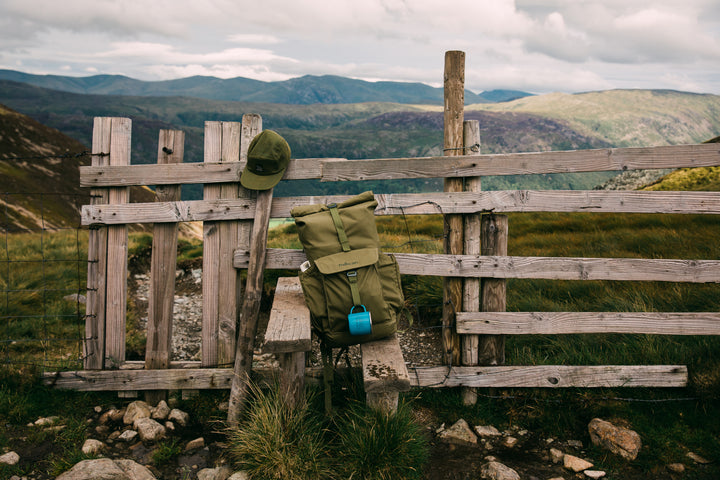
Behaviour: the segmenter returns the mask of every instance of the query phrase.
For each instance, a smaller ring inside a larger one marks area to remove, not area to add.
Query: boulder
[[[149,418],[139,418],[134,422],[133,427],[138,433],[142,442],[156,442],[165,437],[166,432],[165,427],[156,421]]]
[[[168,416],[168,420],[175,422],[178,426],[184,427],[188,425],[189,421],[189,414],[178,409],[172,409]]]
[[[520,475],[513,469],[501,463],[494,461],[492,461],[482,465],[480,473],[481,478],[491,480],[520,480]]]
[[[123,422],[127,425],[132,425],[137,419],[144,418],[149,418],[151,415],[151,408],[146,402],[142,401],[134,401],[128,405],[124,414],[123,418]]]
[[[84,443],[81,449],[82,453],[86,455],[97,455],[101,453],[106,446],[101,441],[94,439],[87,439]]]
[[[604,448],[621,457],[627,460],[632,460],[636,459],[642,445],[640,437],[635,431],[616,426],[611,423],[595,417],[590,423],[588,427],[592,443],[597,446]]]
[[[583,459],[569,454],[565,454],[563,458],[563,465],[566,469],[571,470],[577,473],[578,472],[592,468],[593,464]]]
[[[457,445],[473,445],[477,444],[477,437],[470,428],[466,421],[464,419],[460,419],[448,429],[442,431],[439,435],[439,439],[445,443]]]
[[[76,464],[68,471],[56,477],[56,480],[133,480],[117,464],[110,459],[105,458],[90,460],[84,460]]]

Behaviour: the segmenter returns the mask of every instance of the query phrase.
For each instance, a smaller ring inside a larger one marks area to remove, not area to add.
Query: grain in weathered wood
[[[464,214],[491,212],[582,212],[617,213],[720,214],[720,192],[619,191],[493,191],[489,192],[428,193],[418,194],[375,194],[378,205],[375,215]],[[132,223],[147,223],[252,219],[255,203],[253,199],[227,199],[192,201],[165,203],[140,203],[129,205],[84,205],[80,216],[83,225],[110,225]],[[327,204],[347,200],[350,196],[308,196],[304,197],[282,197],[275,200],[271,214],[271,218],[287,218],[294,206],[320,203]]]
[[[533,335],[597,333],[629,333],[671,335],[720,335],[720,312],[676,312],[670,313],[648,312],[472,312],[457,312],[457,330],[461,333],[476,333],[496,335],[501,334],[514,334]]]
[[[508,240],[508,217],[503,215],[484,215],[481,221],[481,232],[482,244],[481,253],[485,256],[507,256]],[[491,312],[506,311],[506,279],[488,278],[481,278],[481,312]],[[505,361],[505,340],[503,336],[497,335],[483,335],[479,338],[478,353],[478,364],[483,365],[503,365]]]
[[[653,169],[718,166],[720,162],[720,151],[715,144],[699,144],[650,147],[639,147],[568,151],[472,155],[455,156],[450,159],[442,156],[380,159],[309,158],[292,160],[283,179],[319,179],[323,181],[350,181],[394,179],[462,177],[497,175],[512,175]],[[128,167],[104,166],[80,167],[80,186],[89,187],[205,183],[225,183],[237,180],[245,164],[227,166],[218,162],[219,154],[205,164],[187,164],[175,170],[156,165],[133,165]]]
[[[278,280],[268,323],[265,333],[263,351],[271,353],[286,352],[305,352],[311,350],[311,328],[310,313],[305,303],[301,286],[298,277],[280,277]]]
[[[464,154],[463,130],[464,114],[464,93],[465,53],[461,51],[447,51],[445,57],[444,80],[444,153],[448,158]],[[442,323],[443,358],[445,364],[454,365],[461,363],[461,348],[460,339],[453,329],[455,312],[462,309],[462,279],[447,276],[443,281],[443,300]],[[444,215],[443,221],[444,229],[444,254],[463,254],[463,215]],[[444,192],[463,192],[463,177],[449,177],[444,179]]]
[[[251,373],[258,319],[263,288],[263,281],[268,232],[273,188],[257,192],[257,205],[255,215],[253,233],[250,248],[250,259],[248,267],[247,276],[240,316],[241,320],[240,331],[237,339],[234,360],[234,374],[229,398],[228,417],[228,424],[232,426],[237,425],[240,414],[244,408],[249,391],[249,382]],[[232,262],[228,260],[228,265],[232,268]]]
[[[680,365],[618,366],[508,366],[414,367],[409,368],[412,387],[459,387],[504,388],[570,388],[655,387],[683,387],[687,385],[688,375],[687,367]]]
[[[236,340],[241,286],[240,281],[240,272],[232,267],[232,258],[239,241],[239,226],[237,221],[217,222],[219,242],[218,292],[215,293],[219,296],[218,305],[218,365],[225,365],[232,364],[235,357]],[[240,158],[241,122],[222,122],[221,161],[225,163],[238,163]],[[233,200],[239,197],[239,185],[237,181],[232,183],[220,184],[219,198]]]
[[[83,345],[84,363],[84,369],[102,369],[104,364],[106,299],[107,251],[107,227],[104,226],[90,230],[88,234],[88,262],[86,312],[85,341]],[[92,156],[92,165],[101,166],[109,163],[109,155],[110,149],[111,127],[111,117],[94,117],[92,152],[96,154]],[[91,205],[107,204],[109,200],[109,191],[105,189],[91,189]]]
[[[113,225],[108,227],[106,302],[106,343],[105,347],[106,367],[124,362],[125,358],[126,344],[127,276],[128,246],[128,227],[124,225]],[[110,156],[108,161],[112,165],[130,165],[131,119],[115,117],[111,121]],[[128,202],[128,189],[124,187],[110,189],[108,200],[110,204],[122,204]]]
[[[175,273],[177,261],[178,227],[176,223],[154,224],[152,250],[145,364],[147,369],[168,368],[172,352],[173,311],[175,287]],[[160,130],[158,146],[158,164],[179,164],[183,161],[184,147],[184,132],[176,130]],[[181,186],[164,185],[156,187],[156,199],[164,202],[180,200]],[[145,401],[154,406],[166,397],[166,391],[146,391]]]
[[[481,253],[480,214],[468,214],[464,216],[463,253],[467,255],[477,255]],[[480,311],[480,280],[476,278],[464,278],[462,282],[463,290],[462,311]],[[463,124],[463,143],[465,147],[465,152],[469,154],[480,154],[480,128],[478,120],[466,120]],[[461,343],[461,360],[463,365],[478,365],[478,345],[479,339],[477,335],[463,335],[460,337]],[[464,183],[464,191],[475,192],[481,191],[481,177],[466,177]],[[464,405],[474,405],[477,400],[477,393],[475,389],[469,388],[463,388],[461,394]]]
[[[602,258],[544,257],[494,256],[394,253],[402,274],[442,276],[540,279],[563,280],[605,280],[654,281],[700,283],[720,283],[720,261],[715,260]],[[290,269],[297,270],[307,258],[301,250],[283,249],[268,249],[266,256],[266,269]],[[233,261],[237,268],[247,268],[248,257],[246,252],[238,250]]]
[[[397,337],[394,333],[389,337],[360,345],[361,350],[364,384],[366,393],[386,393],[410,390],[410,382],[407,369]]]
[[[219,266],[220,262],[219,253],[220,248],[219,233],[219,226],[217,222],[205,221],[203,225],[203,266],[202,279],[203,301],[201,345],[201,358],[203,367],[218,366],[218,336],[219,322],[218,313],[220,301],[218,287]],[[205,122],[204,151],[204,162],[216,161],[221,157],[222,135],[222,127],[221,122]],[[203,201],[214,202],[220,197],[220,186],[209,184],[203,187]],[[168,205],[177,206],[178,202]]]

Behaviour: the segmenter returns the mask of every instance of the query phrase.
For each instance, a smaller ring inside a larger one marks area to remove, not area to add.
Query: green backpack
[[[372,192],[365,192],[339,204],[299,206],[292,209],[291,213],[297,227],[299,237],[308,260],[301,268],[299,276],[306,303],[311,313],[312,325],[325,347],[344,347],[386,337],[396,332],[398,314],[402,311],[404,304],[397,261],[394,257],[380,252],[380,243],[375,223],[374,213],[377,203]]]

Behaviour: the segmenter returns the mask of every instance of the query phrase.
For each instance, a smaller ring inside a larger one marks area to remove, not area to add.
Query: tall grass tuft
[[[330,461],[331,457],[323,423],[317,412],[311,408],[310,403],[306,401],[292,409],[286,405],[278,388],[263,390],[252,384],[251,389],[253,397],[247,416],[237,428],[231,428],[228,433],[228,453],[233,462],[240,468],[246,471],[253,479],[266,480],[275,480],[334,479],[335,470]]]
[[[417,423],[413,420],[410,407],[402,402],[395,414],[388,414],[357,402],[335,420],[335,428],[338,437],[337,446],[337,458],[343,473],[342,478],[370,480],[406,480],[422,478],[423,467],[429,455],[428,440]]]

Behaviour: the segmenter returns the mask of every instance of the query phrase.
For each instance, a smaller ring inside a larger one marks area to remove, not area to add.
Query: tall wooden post
[[[106,279],[107,265],[107,226],[101,226],[97,228],[90,229],[88,239],[88,259],[86,319],[84,350],[84,368],[89,370],[104,368],[105,348]],[[104,166],[109,165],[110,140],[112,118],[108,117],[95,117],[94,122],[92,144],[92,166]],[[91,189],[91,205],[109,204],[109,189]]]
[[[128,247],[128,225],[110,225],[107,231],[107,269],[106,292],[106,309],[105,367],[117,367],[125,362],[126,346],[127,281]],[[122,166],[130,164],[131,129],[132,125],[130,118],[111,118],[110,134],[109,166]],[[109,189],[109,195],[108,199],[110,204],[120,204],[128,202],[129,193],[127,187],[114,187]]]
[[[492,256],[496,255],[503,256],[507,255],[508,226],[508,217],[504,215],[489,214],[482,217],[481,228],[482,255]],[[503,279],[483,278],[481,282],[481,311],[498,312],[506,310],[506,281]],[[479,342],[479,365],[502,365],[505,361],[505,335],[481,335]]]
[[[452,156],[463,155],[464,83],[465,53],[461,51],[448,51],[445,55],[444,84],[444,150],[445,156]],[[449,277],[444,279],[444,299],[442,325],[443,357],[445,364],[459,365],[461,361],[461,353],[459,337],[454,331],[455,317],[455,312],[460,310],[462,302],[462,282],[460,278]],[[463,244],[463,222],[462,215],[444,215],[444,251],[448,254],[462,254]],[[444,192],[461,192],[463,188],[463,178],[445,178],[444,183]]]
[[[479,255],[481,251],[481,214],[465,214],[464,219],[464,253],[468,255]],[[480,278],[464,278],[463,283],[463,312],[480,311]],[[464,121],[464,146],[466,155],[480,154],[480,130],[479,121],[475,120]],[[478,335],[461,335],[462,365],[478,365]],[[466,387],[461,390],[464,405],[472,405],[476,403],[477,397],[476,388]],[[479,192],[481,188],[481,177],[466,177],[465,181],[464,190],[470,192]]]
[[[162,223],[153,225],[153,234],[147,336],[145,363],[145,369],[167,369],[170,365],[172,346],[172,327],[175,284],[175,273],[177,262],[178,223]],[[159,136],[157,164],[176,164],[183,162],[184,146],[184,132],[173,130],[160,130]],[[181,200],[181,187],[177,185],[157,185],[156,190],[156,202],[172,202]],[[145,393],[145,401],[153,406],[166,398],[167,392],[163,390],[150,390]]]

